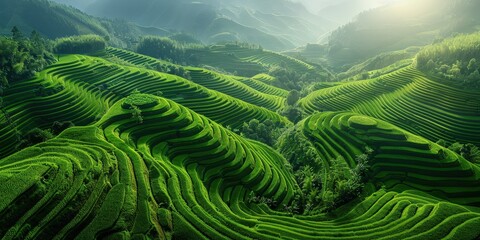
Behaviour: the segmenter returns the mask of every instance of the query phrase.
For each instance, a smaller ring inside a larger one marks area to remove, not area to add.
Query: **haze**
[[[395,0],[342,0],[338,1],[332,0],[295,0],[296,2],[300,2],[304,4],[309,10],[316,12],[318,12],[325,8],[330,7],[336,5],[344,5],[348,3],[350,5],[358,5],[362,7],[364,9],[368,9],[384,5],[393,2],[397,1]]]

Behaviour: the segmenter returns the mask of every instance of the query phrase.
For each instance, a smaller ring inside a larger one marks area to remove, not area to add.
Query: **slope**
[[[123,66],[110,63],[100,58],[77,55],[63,56],[59,62],[38,74],[37,78],[19,83],[12,86],[7,90],[4,99],[7,104],[7,111],[10,115],[15,127],[10,126],[6,120],[2,119],[0,132],[2,147],[0,156],[4,156],[14,152],[18,136],[27,132],[34,127],[47,128],[51,126],[54,121],[71,121],[78,125],[87,125],[99,119],[112,104],[136,90],[146,93],[160,94],[211,118],[221,124],[235,128],[252,119],[258,119],[262,121],[267,119],[285,124],[289,123],[287,119],[274,112],[207,88],[176,76],[139,68]]]
[[[15,25],[24,32],[29,33],[34,30],[51,39],[68,36],[86,34],[96,34],[102,36],[110,36],[110,43],[119,46],[125,46],[131,43],[131,39],[137,39],[140,35],[151,34],[165,35],[169,32],[161,29],[139,27],[133,24],[122,21],[101,19],[90,16],[74,8],[46,0],[20,0],[16,1],[0,0],[0,7],[0,34],[10,35],[11,30]]]
[[[135,94],[114,104],[105,116],[95,126],[71,128],[55,139],[27,149],[0,161],[0,176],[6,180],[9,191],[4,188],[0,190],[7,193],[0,201],[1,222],[0,235],[6,239],[21,238],[103,238],[126,239],[132,238],[233,239],[328,239],[417,238],[474,239],[480,235],[478,208],[466,207],[448,202],[416,189],[428,185],[413,178],[407,178],[406,185],[411,182],[419,184],[405,189],[398,187],[377,191],[359,202],[356,206],[344,209],[332,215],[298,216],[272,210],[263,204],[251,204],[248,199],[252,193],[274,199],[280,204],[288,204],[297,188],[290,173],[284,166],[285,160],[268,147],[246,140],[215,123],[171,101],[149,95]],[[439,147],[380,121],[352,114],[327,114],[314,115],[305,122],[306,130],[320,141],[328,136],[337,147],[346,137],[387,150],[389,145],[370,137],[382,137],[395,142],[395,147],[414,154],[422,153],[436,159]],[[479,169],[448,151],[449,160],[441,160],[445,165],[426,160],[417,160],[426,164],[433,172],[423,171],[423,178],[431,178],[438,174],[455,174],[458,168],[472,174],[462,178],[453,178],[458,185],[478,183]],[[454,201],[467,200],[466,204],[478,204],[478,187],[470,189],[470,199],[464,187],[449,192],[448,181],[440,181],[438,186],[429,187],[452,193]],[[378,169],[376,176],[396,176],[377,155],[373,169]],[[144,121],[141,125],[132,117],[131,104],[141,109]],[[339,130],[344,128],[351,129],[359,138]],[[405,163],[405,167],[421,170],[418,165]],[[323,128],[336,134],[323,133]]]
[[[448,37],[456,33],[468,33],[477,31],[480,24],[480,19],[474,9],[479,9],[479,2],[470,0],[449,1],[445,0],[426,0],[422,2],[411,0],[397,1],[389,5],[385,6],[362,13],[354,21],[339,28],[332,33],[328,43],[329,51],[326,56],[333,67],[341,69],[344,65],[348,67],[384,52],[399,50],[414,46],[422,46],[432,43],[435,39]]]
[[[208,69],[192,67],[187,67],[171,64],[171,63],[143,55],[128,51],[114,48],[108,48],[106,52],[106,57],[108,60],[112,56],[125,62],[131,64],[141,67],[160,65],[166,65],[172,68],[176,68],[180,67],[185,69],[189,74],[190,80],[205,87],[231,96],[252,104],[263,107],[273,111],[277,111],[284,107],[285,98],[288,93],[284,90],[261,83],[253,84],[246,78],[233,76],[219,73]],[[222,62],[229,63],[228,59]]]
[[[344,84],[339,86],[321,90],[312,93],[300,101],[300,106],[309,113],[316,111],[351,111],[378,118],[396,125],[433,141],[441,139],[451,142],[469,142],[480,145],[480,138],[477,134],[480,130],[480,92],[455,88],[431,80],[422,73],[412,67],[407,67],[378,78]]]

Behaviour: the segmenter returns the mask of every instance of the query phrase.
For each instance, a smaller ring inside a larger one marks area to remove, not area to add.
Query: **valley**
[[[177,23],[158,20],[158,25],[145,28],[132,19],[119,31],[122,21],[90,17],[79,10],[56,3],[39,0],[52,6],[16,2],[18,8],[51,9],[62,13],[55,19],[81,19],[83,28],[50,36],[42,28],[28,36],[15,27],[9,36],[0,36],[0,239],[473,239],[480,238],[480,74],[480,41],[478,29],[472,30],[474,19],[460,29],[466,33],[450,34],[440,39],[419,39],[427,25],[398,42],[386,41],[373,50],[353,40],[360,33],[350,26],[363,25],[374,28],[370,21],[397,7],[394,3],[362,13],[357,20],[333,32],[329,43],[306,45],[313,38],[299,40],[300,32],[289,32],[289,46],[266,45],[245,39],[205,44],[205,37],[165,30],[167,25]],[[300,13],[307,11],[301,3],[281,1],[282,5],[269,9],[267,15],[282,18],[279,13],[300,17],[303,24],[322,17],[311,13],[306,17]],[[112,3],[104,0],[86,2],[75,6],[102,12]],[[238,7],[239,1],[211,3],[182,3],[188,5],[215,6],[224,11]],[[262,9],[267,2],[246,1],[242,9]],[[258,20],[259,11],[246,18],[238,17],[237,22]],[[272,36],[278,35],[264,23],[257,27]],[[169,3],[174,10],[179,3],[157,1],[155,8]],[[473,1],[463,0],[457,7],[475,5]],[[144,23],[155,16],[147,14],[140,20]],[[132,11],[130,17],[135,18],[142,14]],[[144,12],[145,6],[139,4],[137,11]],[[70,28],[72,21],[60,21]],[[0,12],[5,19],[12,15]],[[2,29],[9,25],[2,21]]]

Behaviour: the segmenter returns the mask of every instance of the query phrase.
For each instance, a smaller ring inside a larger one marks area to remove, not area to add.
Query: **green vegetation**
[[[440,140],[436,143],[451,150],[455,152],[463,157],[467,160],[471,162],[471,163],[478,164],[480,163],[480,152],[479,148],[475,145],[470,143],[465,144],[457,143],[459,142],[452,143],[449,147],[448,145],[444,140]]]
[[[257,43],[273,40],[266,48],[291,46],[316,26],[312,21],[304,31],[295,28],[306,26],[304,20],[324,21],[311,15],[298,3],[277,0],[209,3],[184,1],[136,2],[106,0],[92,4],[98,12],[110,5],[112,15],[138,16],[133,21],[150,26],[176,26],[174,34],[152,27],[141,27],[128,23],[88,17],[78,10],[41,0],[20,0],[10,4],[0,1],[0,31],[13,22],[30,31],[33,19],[58,25],[58,29],[48,28],[57,40],[44,40],[45,27],[27,37],[16,27],[7,31],[10,36],[0,38],[0,239],[9,239],[404,239],[478,239],[480,235],[480,105],[479,79],[480,43],[478,13],[468,8],[479,5],[470,0],[448,1],[400,1],[360,14],[356,20],[333,32],[327,45],[313,44],[280,54],[264,48]],[[477,33],[440,40],[426,47],[416,47],[451,34],[453,30]],[[453,23],[437,20],[448,15]],[[255,44],[241,42],[254,37]],[[318,35],[312,41],[326,41]],[[187,26],[193,18],[196,24]]]
[[[36,72],[40,71],[56,60],[51,53],[51,45],[49,41],[41,37],[37,32],[33,31],[29,37],[26,37],[16,26],[12,30],[12,37],[0,37],[0,96],[2,96],[4,89],[8,87],[10,83],[21,80],[25,80],[34,76]]]
[[[5,35],[9,33],[12,27],[16,25],[19,29],[25,32],[37,31],[40,35],[53,40],[54,39],[72,36],[93,34],[105,37],[112,46],[133,48],[135,44],[139,41],[140,37],[146,35],[169,35],[170,33],[163,29],[141,27],[125,20],[114,20],[95,17],[91,15],[74,8],[48,0],[18,0],[14,1],[4,0],[0,0],[0,9],[5,9],[0,14],[1,23],[0,26],[0,34]]]
[[[58,137],[0,160],[2,168],[0,174],[15,191],[8,190],[9,195],[1,199],[2,222],[1,235],[7,238],[68,238],[76,236],[127,237],[165,238],[169,236],[204,238],[267,239],[278,238],[313,239],[319,236],[347,238],[416,237],[427,233],[439,238],[460,236],[477,236],[480,232],[474,227],[480,217],[476,209],[461,206],[479,206],[477,170],[460,156],[425,140],[418,140],[412,135],[385,122],[349,113],[325,113],[313,115],[298,126],[321,158],[328,166],[329,175],[318,174],[311,168],[305,168],[295,176],[287,167],[286,161],[271,148],[245,139],[198,114],[169,100],[146,95],[133,95],[116,103],[95,126],[69,128]],[[326,215],[315,210],[316,195],[326,207],[348,201],[350,194],[359,194],[364,179],[371,179],[374,185],[385,184],[382,188],[369,187],[362,191],[369,194]],[[141,109],[145,120],[140,126],[124,106],[133,103],[151,103],[155,98],[157,104]],[[353,123],[378,122],[368,130]],[[296,209],[302,201],[299,196],[305,196],[307,209]],[[418,159],[404,160],[403,154],[422,155]],[[415,174],[407,177],[399,173],[405,171]],[[296,185],[295,178],[302,179],[302,186]],[[464,171],[472,174],[459,177],[458,173]],[[376,150],[361,150],[366,145]],[[461,187],[451,188],[451,183]],[[336,155],[345,157],[329,158]]]
[[[249,123],[244,123],[240,130],[241,136],[254,140],[259,141],[273,147],[276,143],[277,140],[280,136],[283,129],[282,126],[276,126],[271,120],[267,120],[263,122],[261,122],[256,119],[252,119]]]
[[[364,80],[381,76],[389,73],[412,64],[416,54],[421,48],[415,47],[411,47],[404,50],[390,52],[386,53],[382,53],[359,64],[352,67],[345,72],[339,73],[337,76],[338,79],[343,81]]]
[[[15,151],[15,146],[23,134],[36,127],[43,129],[49,128],[56,121],[70,121],[76,125],[87,125],[99,120],[109,107],[122,98],[128,96],[136,89],[143,93],[158,94],[182,104],[201,114],[205,115],[225,126],[239,129],[244,123],[254,119],[261,121],[270,120],[276,124],[285,125],[290,123],[287,119],[272,111],[197,84],[183,78],[142,68],[130,67],[114,64],[100,58],[77,55],[63,56],[58,63],[39,73],[35,79],[12,85],[5,93],[3,101],[16,104],[4,104],[2,112],[7,112],[8,118],[3,118],[1,123],[16,126],[0,129],[0,135],[5,148],[0,148],[0,155],[5,156]],[[38,94],[39,87],[44,94]]]
[[[480,65],[477,61],[480,55],[480,32],[468,35],[462,35],[452,38],[447,39],[439,43],[432,45],[426,47],[419,52],[417,56],[416,67],[419,69],[436,77],[447,80],[448,84],[454,84],[467,89],[480,89]]]
[[[426,138],[432,141],[443,139],[449,143],[458,142],[472,143],[476,145],[480,144],[480,140],[477,133],[480,129],[480,118],[479,114],[480,96],[479,92],[447,85],[431,79],[421,72],[411,67],[406,67],[378,78],[348,83],[337,86],[319,90],[312,93],[300,100],[299,104],[309,115],[315,111],[351,111],[387,121]]]
[[[142,38],[138,44],[136,51],[141,54],[150,56],[161,59],[168,60],[172,62],[186,62],[186,57],[184,47],[176,41],[169,38],[163,37],[148,36]]]
[[[106,42],[105,39],[97,35],[80,35],[82,36],[77,36],[62,38],[56,40],[54,48],[55,52],[63,54],[81,54],[92,53],[100,51],[105,50],[106,46]]]

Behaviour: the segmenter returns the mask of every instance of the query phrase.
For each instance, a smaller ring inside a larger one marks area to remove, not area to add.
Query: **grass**
[[[480,218],[478,190],[478,169],[454,153],[448,151],[449,158],[441,159],[437,153],[439,146],[380,120],[352,113],[321,113],[313,115],[302,123],[304,133],[324,147],[317,149],[321,155],[347,154],[353,156],[366,145],[376,148],[372,163],[373,183],[387,183],[384,189],[374,190],[363,198],[328,215],[295,216],[261,205],[249,204],[247,200],[249,191],[254,191],[256,195],[272,198],[281,204],[289,204],[298,186],[293,180],[292,172],[285,167],[286,161],[272,149],[262,144],[246,140],[215,122],[173,101],[151,95],[137,94],[120,100],[113,105],[99,122],[91,126],[70,128],[53,140],[24,150],[0,160],[0,175],[5,175],[15,186],[22,182],[23,173],[33,162],[51,167],[43,198],[14,215],[1,214],[13,223],[0,231],[6,239],[26,237],[67,238],[78,236],[89,238],[128,238],[133,237],[162,238],[169,237],[204,239],[220,238],[247,239],[268,239],[285,238],[302,239],[337,238],[341,239],[411,238],[432,236],[436,238],[475,237],[480,233],[474,226]],[[144,122],[140,124],[131,118],[131,110],[122,108],[126,104],[141,105]],[[2,201],[6,207],[21,206],[21,199],[12,197]],[[34,184],[46,180],[30,175]],[[401,157],[409,154],[418,157],[409,161]],[[45,175],[43,169],[38,176]]]

